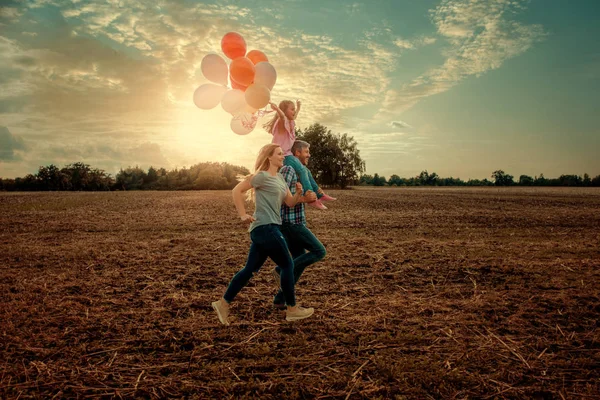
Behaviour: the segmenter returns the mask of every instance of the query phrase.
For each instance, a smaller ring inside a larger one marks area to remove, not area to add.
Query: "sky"
[[[230,131],[231,116],[219,106],[211,110],[199,110],[192,101],[194,89],[207,82],[199,68],[204,55],[221,54],[221,37],[230,31],[241,33],[249,49],[263,50],[278,73],[271,100],[301,100],[302,107],[296,122],[301,130],[319,122],[335,133],[348,133],[356,140],[368,174],[414,176],[424,169],[444,177],[483,179],[499,168],[515,176],[525,175],[600,174],[600,23],[600,12],[595,0],[388,0],[353,1],[331,0],[158,1],[126,0],[52,0],[0,1],[0,178],[11,178],[37,172],[39,166],[67,164],[80,161],[113,174],[128,166],[180,168],[207,161],[227,162],[251,168],[259,149],[272,138],[259,124],[249,135],[240,136]]]

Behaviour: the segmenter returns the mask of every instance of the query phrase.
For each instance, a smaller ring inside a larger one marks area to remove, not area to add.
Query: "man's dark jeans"
[[[296,224],[284,223],[281,227],[281,231],[284,236],[290,250],[293,260],[294,267],[293,269],[294,281],[297,283],[305,268],[310,265],[323,259],[326,254],[325,248],[315,235],[303,224]],[[284,297],[281,289],[274,298],[274,304],[284,304]],[[281,267],[276,266],[278,273],[281,273]]]

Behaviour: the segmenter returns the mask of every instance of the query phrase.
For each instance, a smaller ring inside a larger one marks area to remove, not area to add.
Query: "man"
[[[294,261],[294,278],[297,283],[305,268],[310,265],[323,259],[326,255],[326,251],[323,245],[309,229],[306,225],[305,204],[316,200],[317,196],[313,191],[307,191],[300,199],[298,203],[293,207],[289,207],[283,204],[281,208],[281,213],[282,223],[281,230],[288,245],[292,257]],[[306,166],[310,157],[309,145],[306,141],[296,140],[291,149],[292,154],[304,165]],[[296,172],[292,167],[284,165],[279,172],[284,178],[293,195],[296,190],[296,183],[298,179]],[[274,307],[282,310],[286,308],[281,288],[273,300]],[[276,266],[273,273],[279,285],[280,282],[280,271],[279,266]]]

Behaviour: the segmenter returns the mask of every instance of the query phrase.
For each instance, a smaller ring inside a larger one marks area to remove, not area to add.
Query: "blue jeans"
[[[250,236],[252,241],[245,267],[235,274],[228,286],[223,298],[230,304],[235,297],[247,284],[252,277],[262,266],[268,257],[280,266],[281,276],[282,300],[285,299],[285,303],[289,306],[295,306],[294,281],[293,262],[286,242],[281,232],[279,225],[273,224],[257,226],[251,231]]]
[[[305,194],[307,190],[312,190],[317,196],[317,198],[321,198],[323,195],[319,193],[320,188],[314,179],[309,169],[304,166],[299,160],[298,158],[292,155],[289,155],[284,157],[284,165],[292,167],[295,171],[303,187],[303,194]]]
[[[293,260],[294,267],[293,268],[294,283],[298,282],[299,279],[306,267],[323,259],[326,254],[325,248],[315,235],[303,224],[295,224],[283,223],[281,230],[288,244]],[[273,302],[276,304],[283,304],[284,300],[284,294],[281,289],[275,297]],[[276,268],[278,272],[282,273],[283,269],[278,266]]]

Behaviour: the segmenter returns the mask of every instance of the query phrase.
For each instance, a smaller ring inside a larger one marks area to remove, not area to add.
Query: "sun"
[[[186,155],[186,159],[198,160],[195,162],[225,162],[250,168],[253,164],[259,149],[264,145],[270,142],[272,138],[262,127],[263,120],[259,119],[255,129],[247,135],[238,135],[232,132],[230,125],[232,119],[231,115],[218,106],[210,110],[201,110],[192,104],[184,106],[180,105],[174,113],[173,139],[172,147],[179,152]]]

